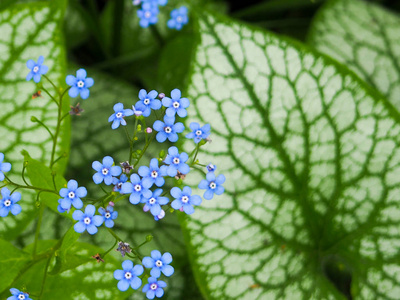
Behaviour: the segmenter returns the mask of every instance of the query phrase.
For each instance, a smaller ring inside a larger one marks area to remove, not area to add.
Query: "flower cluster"
[[[141,9],[137,10],[137,14],[140,20],[139,24],[142,28],[146,28],[157,23],[158,21],[159,10],[159,6],[165,6],[169,0],[134,0],[133,5],[141,5]],[[180,30],[184,25],[188,23],[188,11],[187,7],[183,6],[179,8],[172,10],[170,15],[171,19],[167,21],[167,26],[172,29]]]
[[[119,281],[117,286],[120,291],[126,291],[130,287],[135,290],[142,286],[142,280],[140,277],[144,272],[143,266],[147,269],[150,269],[150,277],[148,279],[148,283],[143,286],[142,290],[148,299],[153,299],[156,297],[161,298],[164,294],[164,288],[168,285],[163,281],[158,278],[163,274],[168,277],[174,273],[174,269],[170,264],[172,261],[172,255],[167,252],[163,254],[157,250],[153,250],[151,253],[151,257],[145,257],[141,260],[143,265],[138,264],[135,266],[131,260],[125,260],[122,264],[122,270],[120,269],[114,271],[114,278]]]

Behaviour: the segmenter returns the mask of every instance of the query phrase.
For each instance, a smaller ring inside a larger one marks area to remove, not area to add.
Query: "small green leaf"
[[[350,68],[364,80],[387,97],[396,108],[400,109],[400,16],[371,3],[358,0],[335,0],[327,3],[320,11],[315,19],[309,35],[309,43],[322,52],[329,55]]]
[[[29,261],[30,258],[27,253],[24,253],[20,250],[16,248],[8,242],[0,239],[0,274],[2,274],[2,278],[0,281],[0,293],[6,289],[10,285],[21,270],[25,263]]]
[[[185,218],[186,237],[197,281],[206,299],[398,299],[400,280],[399,256],[400,182],[400,117],[390,104],[355,76],[330,59],[315,52],[300,44],[216,15],[199,13],[199,39],[188,94],[191,104],[188,113],[191,121],[211,124],[213,142],[203,147],[198,157],[205,164],[212,162],[217,165],[217,174],[226,174],[225,193],[201,204],[190,217]],[[196,187],[204,175],[193,174],[185,179]],[[193,148],[193,141],[187,141],[184,146],[187,151]],[[194,192],[202,195],[205,191],[195,188]]]
[[[46,191],[40,191],[40,198],[43,203],[54,211],[59,213],[57,209],[58,205],[58,201],[60,198],[59,194],[59,190],[67,185],[67,181],[63,177],[57,173],[56,174],[47,167],[40,162],[31,158],[29,154],[25,151],[21,151],[24,156],[27,174],[29,179],[30,179],[31,185],[44,189]],[[72,219],[72,209],[69,213],[61,214],[71,219]]]
[[[66,1],[60,0],[43,3],[18,4],[9,6],[0,12],[0,98],[0,135],[1,143],[0,152],[5,153],[6,161],[13,163],[10,177],[17,182],[21,182],[22,159],[21,161],[20,150],[26,149],[35,157],[48,164],[50,160],[52,141],[47,131],[37,123],[33,123],[29,120],[33,115],[43,121],[54,131],[56,124],[57,106],[42,92],[43,97],[32,99],[32,95],[39,89],[33,81],[27,82],[25,78],[29,71],[25,64],[28,59],[37,60],[40,55],[45,56],[45,63],[49,68],[48,76],[57,84],[65,86],[65,55],[61,27]],[[23,191],[21,200],[22,212],[14,218],[0,218],[0,236],[10,240],[14,238],[35,218],[34,193]],[[61,130],[58,146],[58,154],[69,149],[69,118],[66,118]],[[64,159],[59,161],[57,168],[62,173],[67,161]],[[54,91],[42,77],[42,82],[52,93]],[[69,110],[68,101],[65,101],[64,112]]]

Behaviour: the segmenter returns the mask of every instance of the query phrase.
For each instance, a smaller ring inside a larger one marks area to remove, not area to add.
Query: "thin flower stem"
[[[26,167],[25,163],[24,163],[22,171],[22,178],[24,182],[26,185],[27,186],[31,186],[30,183],[29,185],[25,177],[25,173]]]
[[[193,159],[191,165],[192,166],[195,164],[196,160],[200,147],[200,143],[198,143],[195,149],[195,154]]]
[[[58,136],[60,132],[61,121],[62,107],[63,107],[62,103],[63,97],[65,93],[68,89],[66,89],[63,94],[60,94],[58,112],[57,125],[55,134],[53,138],[53,144],[52,151],[51,155],[50,168],[52,168],[54,164],[54,161],[57,143]]]
[[[69,115],[71,114],[69,112],[65,114],[64,115],[61,119],[60,122]]]
[[[59,91],[55,85],[49,78],[50,77],[45,76],[47,75],[42,75],[53,87],[55,91],[56,91],[58,95],[60,95]]]
[[[47,278],[48,269],[53,255],[50,255],[50,256],[47,261],[46,264],[43,278],[41,288],[40,293],[38,297],[38,300],[40,300],[41,296],[43,295],[45,283]]]
[[[110,193],[105,190],[101,185],[99,185],[100,187],[106,195],[110,195]]]
[[[131,162],[133,151],[133,142],[130,138],[130,136],[128,130],[126,126],[124,126],[124,131],[125,129],[126,136],[128,140],[130,148],[129,157],[128,162],[129,160],[129,164],[131,164]]]
[[[11,180],[10,179],[9,177],[5,175],[5,177],[10,184],[15,186],[19,188],[26,189],[28,189],[40,191],[53,193],[58,195],[58,192],[53,190],[45,189],[39,187],[31,186],[24,186],[16,183]]]
[[[39,216],[37,225],[35,233],[35,237],[34,244],[33,252],[32,256],[35,257],[37,252],[37,245],[39,237],[42,220],[45,207],[45,205],[41,205],[39,212]]]
[[[41,125],[47,130],[50,135],[53,140],[54,138],[54,137],[51,131],[50,130],[43,122],[36,118],[35,122],[39,123]]]
[[[147,150],[149,146],[155,137],[156,136],[156,132],[153,132],[153,133],[149,140],[146,144],[142,151],[142,152],[137,160],[134,165],[134,169],[135,169],[141,159]]]
[[[103,254],[100,256],[104,259],[107,254],[113,249],[115,248],[118,242],[116,239],[115,242],[113,246]]]
[[[63,154],[55,160],[54,159],[53,163],[51,167],[57,162],[61,159],[66,157],[66,153]]]
[[[50,97],[52,101],[56,103],[57,106],[59,106],[59,104],[55,98],[47,91],[47,88],[46,90],[43,86],[42,89],[49,97]]]

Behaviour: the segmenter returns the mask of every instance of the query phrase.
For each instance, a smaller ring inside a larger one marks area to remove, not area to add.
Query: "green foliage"
[[[50,160],[52,140],[47,131],[37,123],[31,123],[31,116],[35,116],[54,130],[56,124],[54,116],[57,111],[57,107],[46,95],[42,98],[32,99],[32,95],[39,89],[32,81],[28,82],[24,79],[28,72],[25,64],[28,59],[37,59],[41,54],[46,57],[45,63],[51,71],[50,78],[59,85],[64,85],[65,59],[60,21],[63,15],[65,5],[65,1],[52,1],[52,4],[40,3],[34,3],[23,5],[12,5],[0,12],[0,48],[2,54],[0,58],[0,127],[1,151],[13,165],[10,177],[19,182],[22,168],[20,150],[27,149],[31,155],[47,164]],[[9,220],[0,219],[0,236],[6,239],[14,239],[36,217],[33,193],[22,191],[22,212],[17,217],[16,223]],[[68,151],[70,136],[68,119],[66,119],[61,131],[58,147],[58,154]],[[61,173],[65,169],[66,159],[62,159],[57,167]],[[46,81],[42,77],[42,82],[51,92],[55,92]],[[67,102],[63,111],[68,111],[69,107]]]
[[[309,43],[314,46],[320,51],[329,55],[350,68],[364,80],[387,97],[396,108],[400,110],[400,20],[399,16],[374,4],[358,0],[334,0],[327,3],[315,19],[309,37]]]
[[[188,111],[192,121],[210,123],[214,134],[212,144],[208,145],[199,157],[206,162],[214,162],[227,179],[225,194],[201,205],[194,215],[184,220],[191,257],[200,288],[207,299],[351,299],[396,299],[400,282],[398,260],[399,255],[398,242],[400,237],[397,227],[400,213],[399,198],[400,138],[399,116],[389,103],[341,66],[299,44],[213,14],[200,14],[199,19],[200,40],[198,44],[188,93],[193,104]],[[193,185],[199,182],[202,176],[190,179]]]

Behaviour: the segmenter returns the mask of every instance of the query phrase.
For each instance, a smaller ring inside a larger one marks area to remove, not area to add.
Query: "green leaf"
[[[68,250],[68,265],[70,269],[56,275],[47,274],[46,282],[43,288],[43,296],[39,299],[46,300],[51,300],[58,299],[62,300],[79,299],[114,299],[119,300],[126,299],[131,291],[123,293],[118,290],[117,285],[118,281],[114,279],[113,274],[114,270],[121,269],[121,263],[112,257],[108,256],[105,263],[98,263],[91,256],[103,251],[102,249],[90,244],[82,243],[77,243]],[[26,271],[18,280],[15,284],[16,287],[25,286],[27,291],[33,295],[39,295],[42,286],[44,270],[45,270],[47,259],[42,259]],[[46,249],[48,245],[47,241],[41,241],[38,248],[41,249],[41,244],[46,243]]]
[[[198,25],[200,36],[191,77],[191,84],[187,93],[191,103],[188,114],[191,122],[210,123],[213,130],[212,144],[208,144],[198,157],[202,163],[214,162],[218,167],[216,174],[226,174],[225,193],[201,204],[190,217],[185,218],[186,237],[197,281],[206,299],[347,299],[397,299],[399,294],[400,276],[398,261],[400,257],[398,222],[400,218],[400,127],[397,122],[400,118],[391,105],[360,80],[332,60],[312,51],[303,45],[213,14],[200,14]],[[187,183],[196,187],[204,175],[187,175]],[[185,143],[185,150],[193,149],[193,141]],[[201,195],[205,192],[196,188],[193,192]]]
[[[55,212],[59,213],[57,209],[58,205],[58,199],[60,199],[59,190],[67,185],[67,181],[63,177],[57,173],[52,172],[51,169],[44,165],[40,162],[31,158],[29,154],[25,150],[21,152],[24,155],[27,174],[32,186],[38,187],[44,189],[44,191],[40,191],[40,198],[42,203],[50,208]],[[63,213],[62,215],[67,217],[72,220],[72,210],[68,213]]]
[[[12,283],[14,278],[17,276],[24,264],[28,261],[30,257],[28,256],[8,242],[0,239],[0,274],[2,274],[2,280],[0,280],[0,293],[5,289]]]
[[[38,89],[33,81],[27,82],[25,78],[28,72],[26,65],[28,59],[37,60],[40,55],[45,56],[45,63],[49,68],[48,76],[57,84],[65,86],[65,55],[63,43],[61,25],[66,1],[58,0],[50,3],[35,3],[11,5],[0,12],[0,50],[2,54],[0,58],[0,112],[0,134],[1,144],[0,151],[4,153],[7,161],[12,163],[12,171],[9,176],[17,182],[21,182],[22,159],[21,161],[20,150],[26,149],[35,157],[48,164],[50,160],[52,141],[47,131],[38,124],[30,121],[31,116],[35,116],[44,122],[54,131],[56,124],[57,107],[45,94],[42,98],[32,99],[32,96]],[[15,238],[35,217],[34,194],[23,191],[21,200],[22,212],[15,217],[0,218],[0,235],[8,240]],[[69,118],[66,118],[61,130],[57,154],[69,150]],[[62,159],[56,168],[62,173],[66,164],[66,159]],[[42,77],[42,82],[50,91],[54,92],[46,81]],[[69,107],[65,102],[64,111],[68,111]]]
[[[315,19],[309,35],[309,43],[322,52],[329,55],[350,68],[365,81],[385,95],[397,109],[400,109],[400,16],[371,3],[357,0],[335,0],[327,3],[320,11]]]

